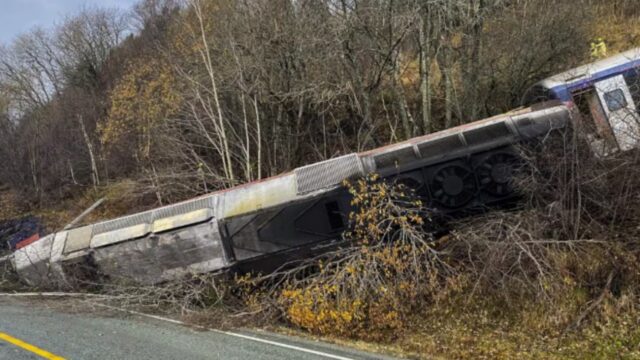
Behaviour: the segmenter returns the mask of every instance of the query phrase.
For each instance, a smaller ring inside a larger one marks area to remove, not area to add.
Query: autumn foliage
[[[291,323],[314,333],[336,335],[369,339],[385,339],[392,338],[405,328],[407,319],[412,312],[434,301],[448,290],[453,290],[453,283],[446,283],[444,277],[452,271],[441,259],[434,240],[428,230],[432,215],[405,185],[380,181],[375,174],[363,179],[346,183],[353,197],[351,202],[355,209],[350,215],[351,229],[344,235],[346,246],[318,261],[316,272],[303,278],[291,273],[277,293],[277,304]]]
[[[111,92],[109,114],[99,127],[101,143],[108,148],[119,145],[126,139],[135,144],[135,149],[139,157],[148,159],[159,132],[158,128],[162,125],[163,120],[169,119],[175,115],[181,105],[181,97],[178,91],[178,84],[170,65],[160,59],[143,57],[133,62]]]

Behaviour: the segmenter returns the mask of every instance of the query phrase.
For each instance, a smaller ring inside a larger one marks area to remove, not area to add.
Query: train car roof
[[[550,77],[539,82],[538,84],[550,89],[566,86],[568,88],[577,88],[625,71],[632,68],[640,66],[640,48],[635,48],[601,60],[577,67],[559,74]]]
[[[530,107],[516,109],[510,112],[393,144],[362,152],[349,154],[304,166],[278,175],[206,194],[187,200],[154,209],[83,226],[90,229],[91,240],[98,236],[111,236],[116,231],[125,229],[124,233],[117,236],[130,236],[130,231],[149,232],[151,223],[154,229],[158,221],[170,222],[174,226],[176,216],[186,216],[191,220],[195,212],[206,210],[207,218],[214,217],[220,220],[297,200],[303,200],[316,196],[321,192],[328,191],[356,173],[362,175],[369,171],[377,171],[379,159],[383,163],[388,155],[393,157],[411,147],[412,153],[419,152],[420,159],[427,161],[442,161],[447,156],[460,156],[459,151],[473,149],[480,151],[487,146],[502,146],[513,141],[514,136],[530,137],[535,135],[541,128],[535,124],[541,125],[545,132],[556,128],[559,114],[568,110],[559,100],[534,105]],[[89,246],[88,240],[79,243],[80,248]],[[81,228],[67,229],[76,232]],[[135,227],[146,223],[144,228]]]
[[[557,108],[565,108],[560,102],[550,102],[533,105],[533,107],[515,109],[510,112],[503,114],[461,125],[441,131],[417,137],[400,142],[362,152],[345,155],[342,157],[355,156],[362,158],[371,157],[402,148],[410,145],[412,146],[420,143],[431,142],[456,134],[470,130],[477,129],[489,126],[497,122],[503,121],[511,117],[545,111],[551,111]],[[300,168],[267,178],[257,180],[225,189],[206,194],[187,200],[140,213],[121,217],[116,219],[104,221],[93,225],[102,225],[132,218],[139,220],[138,217],[145,216],[155,212],[165,211],[169,211],[173,208],[183,206],[209,198],[227,194],[231,195],[241,192],[248,192],[244,197],[251,197],[252,190],[255,190],[256,196],[264,192],[262,188],[267,188],[271,185],[281,183],[284,187],[296,186],[293,183],[289,184],[290,176],[297,176],[296,172],[311,165],[307,165]],[[312,164],[313,165],[336,160],[337,159],[333,158],[325,161]],[[234,197],[234,201],[240,201]],[[244,210],[256,210],[252,208]],[[441,149],[446,152],[447,149]]]

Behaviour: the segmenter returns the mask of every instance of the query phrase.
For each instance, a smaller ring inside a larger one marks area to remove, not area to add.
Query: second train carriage
[[[603,155],[620,150],[625,151],[640,146],[640,48],[636,48],[611,57],[578,67],[545,79],[536,84],[525,95],[522,102],[526,105],[549,100],[559,100],[575,107],[578,113],[582,114],[582,128],[588,132],[592,140],[591,144],[595,152]]]

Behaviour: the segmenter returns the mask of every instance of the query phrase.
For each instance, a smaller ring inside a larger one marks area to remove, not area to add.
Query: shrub
[[[388,339],[399,335],[411,313],[439,297],[447,289],[454,289],[456,284],[447,281],[454,270],[444,262],[430,231],[431,214],[405,185],[380,181],[375,174],[346,185],[351,193],[354,210],[350,215],[350,230],[344,233],[347,246],[323,257],[317,264],[317,271],[305,277],[296,272],[290,273],[277,293],[277,302],[284,315],[291,323],[314,333],[373,339]]]

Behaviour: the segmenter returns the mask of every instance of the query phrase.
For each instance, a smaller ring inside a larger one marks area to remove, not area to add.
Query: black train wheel
[[[464,206],[472,200],[476,193],[476,185],[474,176],[471,170],[466,167],[455,164],[450,165],[446,165],[437,170],[434,175],[431,182],[431,189],[433,200],[448,208],[458,208]]]
[[[503,197],[512,194],[514,190],[512,185],[513,175],[519,160],[517,156],[511,153],[503,152],[491,154],[484,158],[476,168],[476,173],[481,189],[495,196]]]

